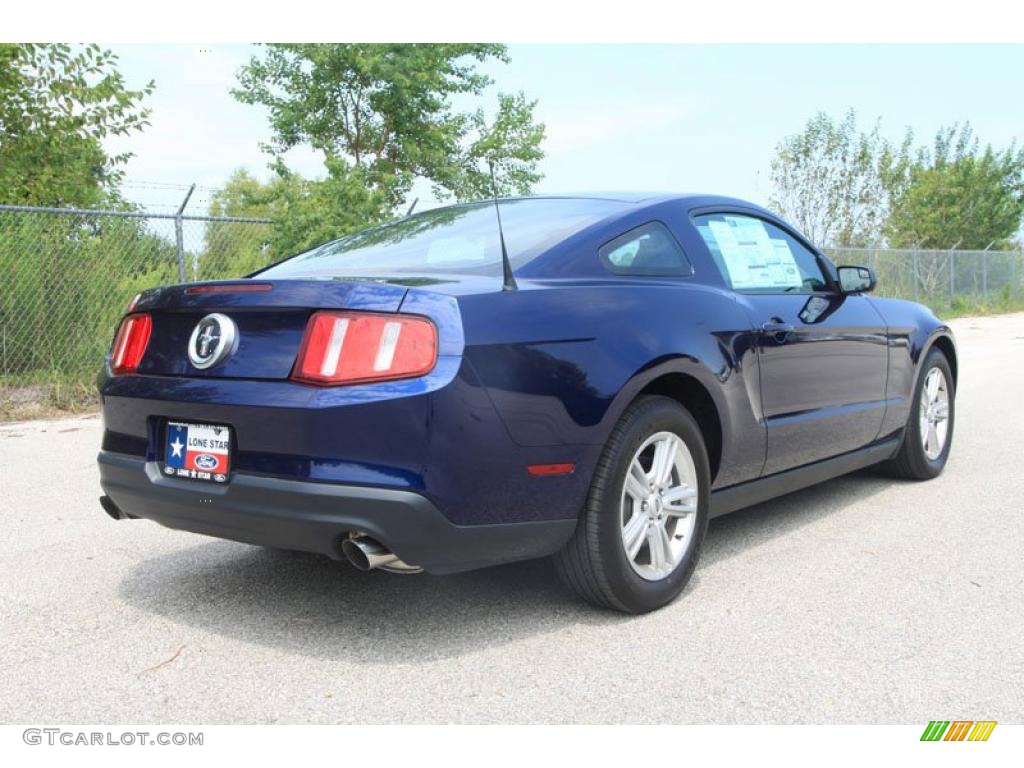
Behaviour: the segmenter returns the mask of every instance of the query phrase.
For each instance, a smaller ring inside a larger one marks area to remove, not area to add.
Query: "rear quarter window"
[[[678,243],[667,227],[659,222],[651,222],[630,230],[599,248],[599,256],[606,269],[617,275],[650,276],[688,276],[692,274],[692,266]]]

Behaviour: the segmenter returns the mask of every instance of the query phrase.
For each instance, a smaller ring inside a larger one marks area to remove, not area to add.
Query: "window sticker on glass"
[[[752,286],[749,274],[748,263],[744,256],[739,243],[733,232],[734,227],[725,221],[711,220],[708,225],[717,244],[731,281],[733,287],[739,289]]]
[[[771,262],[774,279],[773,285],[783,287],[798,287],[802,285],[802,278],[794,256],[788,242],[783,239],[772,238],[773,253]]]
[[[724,216],[722,221],[713,220],[707,223],[717,244],[728,271],[733,288],[740,289],[784,288],[801,286],[800,274],[790,248],[785,241],[771,238],[763,222],[757,219],[735,216]]]

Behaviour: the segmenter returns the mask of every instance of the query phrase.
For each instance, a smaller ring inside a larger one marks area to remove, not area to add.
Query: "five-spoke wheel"
[[[595,604],[631,613],[642,613],[666,605],[682,591],[694,569],[706,529],[710,482],[709,462],[702,433],[694,417],[677,402],[661,395],[638,398],[625,412],[612,433],[596,469],[587,502],[572,539],[555,559],[564,581],[583,598]]]
[[[955,416],[955,380],[948,360],[940,349],[933,347],[922,362],[902,445],[890,465],[896,475],[910,479],[923,480],[934,478],[942,472],[948,457],[952,441]]]
[[[937,366],[929,369],[924,380],[924,385],[919,407],[920,431],[923,450],[928,459],[935,460],[941,453],[945,445],[948,432],[950,403],[947,381],[941,368]]]
[[[644,579],[661,580],[675,569],[693,540],[698,500],[696,472],[692,456],[681,439],[671,432],[657,432],[644,442],[634,456],[624,483],[621,504],[623,546],[634,571]]]

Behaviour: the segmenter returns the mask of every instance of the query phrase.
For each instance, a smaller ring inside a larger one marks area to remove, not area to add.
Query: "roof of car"
[[[549,193],[499,198],[503,201],[555,199],[588,199],[646,205],[674,200],[687,201],[693,207],[700,207],[706,205],[718,205],[739,206],[760,209],[759,205],[742,199],[707,193],[651,191],[591,191],[564,193]]]
[[[746,200],[726,196],[703,193],[675,193],[660,191],[585,191],[566,193],[544,193],[528,195],[500,197],[499,202],[505,203],[521,201],[562,200],[594,200],[636,205],[641,208],[675,200],[688,202],[690,208],[713,206],[743,207],[767,212],[763,207]],[[488,203],[489,199],[484,198],[460,203],[454,203],[420,211],[412,215],[417,215],[434,210],[475,206]]]

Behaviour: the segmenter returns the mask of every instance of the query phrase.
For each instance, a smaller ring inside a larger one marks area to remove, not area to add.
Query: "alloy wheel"
[[[622,545],[633,570],[644,579],[654,581],[667,577],[678,567],[693,542],[699,498],[697,475],[692,455],[681,438],[672,432],[657,432],[643,442],[630,462],[621,497]]]
[[[948,434],[949,418],[949,393],[945,375],[939,367],[933,367],[927,373],[920,399],[920,407],[919,418],[922,447],[927,458],[932,461],[940,456],[945,446]]]

